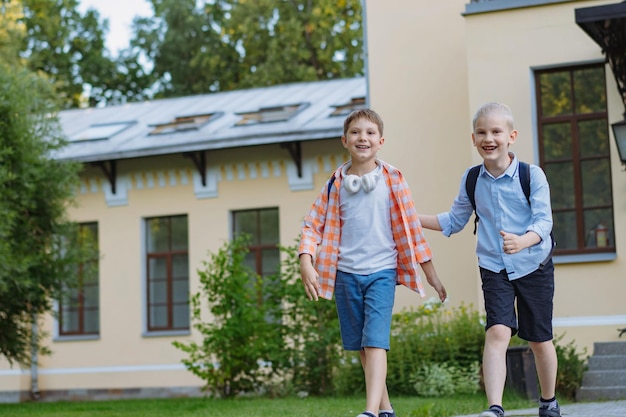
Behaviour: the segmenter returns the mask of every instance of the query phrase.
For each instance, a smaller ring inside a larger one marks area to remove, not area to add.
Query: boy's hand
[[[433,277],[428,277],[427,275],[427,280],[430,285],[434,288],[438,295],[440,300],[442,303],[446,301],[447,297],[447,292],[444,286],[436,275]]]
[[[318,301],[318,295],[320,290],[317,271],[315,269],[312,264],[312,259],[310,255],[306,254],[302,254],[300,257],[300,265],[301,279],[306,293],[309,300],[313,300]]]
[[[534,245],[540,242],[541,238],[534,232],[528,232],[521,236],[517,235],[513,233],[509,233],[501,230],[500,233],[503,239],[503,251],[507,254],[514,254],[519,252],[524,249]]]
[[[431,260],[420,264],[421,267],[426,277],[428,283],[434,288],[438,295],[441,302],[444,302],[447,298],[447,292],[444,286],[440,280],[433,264]]]

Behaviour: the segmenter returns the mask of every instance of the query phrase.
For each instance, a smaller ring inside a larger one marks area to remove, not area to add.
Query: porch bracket
[[[100,161],[92,162],[91,165],[100,168],[109,182],[111,187],[111,192],[114,196],[116,193],[116,183],[117,175],[116,164],[116,160],[112,160],[108,161]]]
[[[296,166],[297,170],[297,174],[299,178],[302,178],[302,159],[301,142],[297,141],[295,142],[291,142],[281,143],[281,148],[286,148],[289,152]]]
[[[196,151],[194,152],[187,152],[183,153],[183,157],[191,159],[199,174],[201,179],[202,186],[206,187],[207,182],[206,175],[206,155],[205,151]]]

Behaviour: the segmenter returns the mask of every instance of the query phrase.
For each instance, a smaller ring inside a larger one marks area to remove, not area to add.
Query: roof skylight
[[[294,114],[305,106],[304,104],[291,105],[261,108],[257,111],[252,112],[238,113],[236,114],[242,117],[235,125],[238,126],[244,126],[270,122],[288,121]]]
[[[73,136],[68,139],[72,142],[90,141],[99,140],[106,140],[116,135],[136,122],[117,122],[119,123],[97,124],[93,125]]]

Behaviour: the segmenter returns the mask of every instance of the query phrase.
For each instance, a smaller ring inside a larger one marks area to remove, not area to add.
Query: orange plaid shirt
[[[339,167],[325,185],[316,199],[309,213],[304,219],[299,246],[299,254],[310,254],[314,260],[314,266],[319,275],[320,292],[319,296],[326,299],[332,299],[336,277],[341,227],[339,208],[339,191],[342,179],[341,174],[343,167]],[[382,166],[383,175],[390,191],[391,207],[391,227],[398,254],[397,282],[418,293],[424,298],[425,292],[420,278],[419,264],[429,261],[432,257],[430,248],[424,236],[408,185],[400,171],[383,161],[379,161]],[[334,179],[333,184],[329,191],[329,182]]]

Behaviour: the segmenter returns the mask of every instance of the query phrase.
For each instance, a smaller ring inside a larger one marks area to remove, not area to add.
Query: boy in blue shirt
[[[553,341],[552,322],[554,287],[554,267],[550,255],[552,248],[552,219],[549,187],[545,174],[538,166],[530,165],[530,197],[526,198],[519,179],[519,160],[508,149],[516,140],[517,132],[513,127],[513,115],[508,107],[499,103],[487,103],[479,108],[473,119],[472,141],[483,160],[475,187],[476,216],[481,220],[477,223],[477,254],[487,319],[485,343],[483,354],[483,375],[489,408],[478,417],[504,417],[502,400],[506,377],[506,353],[511,337],[518,332],[520,338],[527,340],[534,354],[541,390],[539,417],[561,417],[560,409],[555,396],[557,357]],[[445,236],[461,231],[469,220],[474,210],[465,186],[469,168],[463,176],[460,190],[449,211],[435,215],[419,215],[423,228],[442,231]]]

